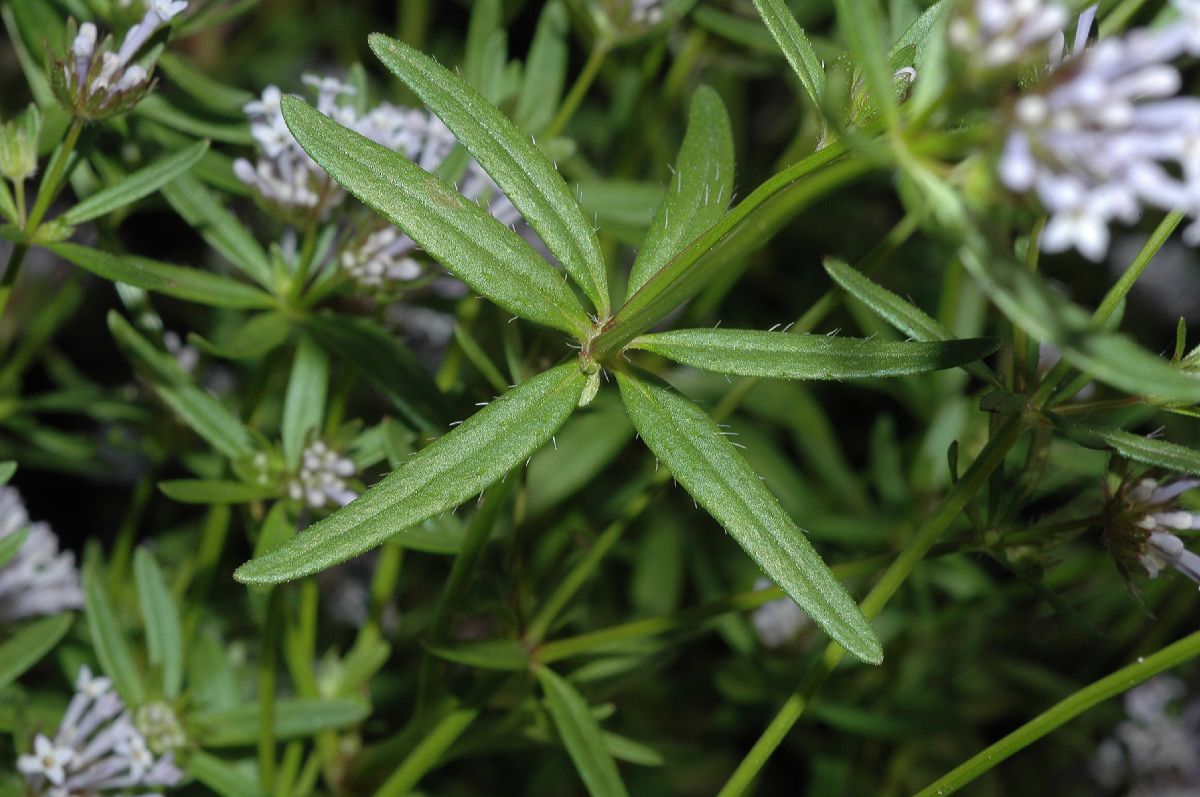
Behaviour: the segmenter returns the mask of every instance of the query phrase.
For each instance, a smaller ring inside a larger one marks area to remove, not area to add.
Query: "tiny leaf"
[[[583,697],[569,682],[546,667],[539,667],[536,673],[545,695],[546,704],[564,745],[588,791],[594,797],[619,797],[627,794],[615,762],[609,752],[600,727]]]
[[[151,663],[162,667],[163,695],[171,700],[179,696],[182,686],[184,667],[183,639],[179,611],[159,566],[147,549],[139,547],[134,556],[134,568],[142,614],[145,625],[147,645]]]
[[[208,149],[209,142],[200,141],[120,179],[115,185],[101,190],[74,206],[61,216],[64,222],[73,226],[102,216],[151,194],[173,179],[186,172],[202,158]]]

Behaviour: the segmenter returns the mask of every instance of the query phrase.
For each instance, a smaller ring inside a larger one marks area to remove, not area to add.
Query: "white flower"
[[[1175,59],[1200,52],[1200,15],[1196,0],[1182,0],[1180,19],[1162,28],[1134,30],[1084,49],[1096,12],[1092,6],[1079,19],[1073,48],[1067,53],[1064,35],[1059,30],[1049,44],[1051,73],[1030,94],[1017,102],[998,166],[999,179],[1014,192],[1034,190],[1050,216],[1041,244],[1048,253],[1074,248],[1090,260],[1101,261],[1108,251],[1110,224],[1136,222],[1143,205],[1167,211],[1180,210],[1200,219],[1200,99],[1176,96],[1182,82]],[[1200,220],[1185,231],[1185,240],[1200,240]]]
[[[318,509],[332,503],[342,507],[354,500],[358,494],[349,488],[345,480],[354,476],[358,470],[353,461],[340,455],[318,440],[306,447],[302,453],[300,471],[289,484],[289,495],[294,500],[305,500],[311,508]]]
[[[74,751],[68,748],[57,747],[44,735],[38,734],[35,740],[34,754],[28,755],[21,755],[18,760],[18,770],[28,778],[43,778],[55,786],[61,786],[66,778],[66,766],[70,764],[74,758]]]
[[[768,602],[757,608],[752,615],[752,623],[761,642],[768,648],[778,648],[793,640],[810,622],[806,613],[787,596]],[[762,590],[774,585],[769,579],[761,578],[754,583],[755,590]]]
[[[387,226],[369,234],[358,243],[350,245],[341,251],[338,262],[342,269],[362,286],[378,287],[390,282],[412,281],[424,273],[420,264],[411,256],[416,250],[415,242],[393,227]]]
[[[0,622],[8,622],[34,616],[51,614],[83,607],[83,596],[72,552],[59,552],[57,538],[46,523],[31,523],[18,491],[10,486],[1,486],[0,491],[0,539],[25,530],[27,534],[24,544],[14,557],[0,567]]]
[[[628,19],[632,22],[640,25],[653,26],[661,22],[664,16],[663,7],[663,0],[631,0]]]
[[[951,21],[947,32],[950,43],[979,61],[984,68],[995,69],[1026,60],[1034,53],[1041,53],[1059,36],[1068,19],[1067,9],[1056,3],[1047,3],[1040,0],[976,0],[970,12]]]
[[[1127,510],[1135,531],[1142,538],[1137,553],[1137,561],[1152,579],[1169,566],[1200,585],[1200,556],[1188,550],[1181,538],[1173,532],[1200,530],[1200,514],[1181,510],[1176,501],[1180,495],[1200,485],[1200,479],[1181,479],[1163,485],[1153,479],[1145,478],[1129,489],[1126,499]]]
[[[18,757],[18,770],[23,775],[30,794],[36,797],[99,797],[105,793],[151,797],[151,792],[129,790],[145,787],[155,788],[174,785],[183,777],[169,753],[156,758],[147,745],[145,738],[134,725],[125,706],[107,678],[95,678],[85,666],[76,680],[77,689],[53,739],[40,735],[35,740],[33,753]]]

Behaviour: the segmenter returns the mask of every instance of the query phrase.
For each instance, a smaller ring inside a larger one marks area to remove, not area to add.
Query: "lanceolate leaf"
[[[796,335],[780,332],[710,329],[687,329],[641,336],[630,347],[647,350],[687,365],[724,373],[765,378],[834,380],[916,374],[964,365],[993,353],[999,347],[999,339],[980,338],[935,342],[896,342],[806,334]]]
[[[162,400],[178,413],[189,426],[219,451],[232,459],[250,456],[253,452],[249,434],[239,420],[214,398],[193,383],[171,355],[152,346],[119,314],[111,312],[108,317],[109,328],[117,342],[149,372],[155,389]]]
[[[264,287],[272,286],[271,266],[267,255],[251,233],[223,206],[217,196],[192,175],[184,174],[162,186],[162,194],[183,219],[199,231],[209,244],[243,272]]]
[[[568,59],[566,36],[569,31],[569,19],[566,9],[559,0],[553,0],[546,4],[540,15],[523,72],[523,78],[513,117],[521,129],[537,133],[550,123],[561,99]]]
[[[846,40],[858,68],[862,70],[866,86],[887,127],[893,127],[898,117],[898,113],[892,71],[889,67],[886,50],[882,40],[882,26],[878,0],[835,0],[839,29]]]
[[[1073,421],[1061,416],[1051,415],[1056,425],[1068,436],[1079,444],[1092,448],[1105,448],[1113,450],[1131,460],[1164,468],[1176,472],[1200,476],[1200,450],[1162,440],[1154,439],[1115,428]]]
[[[592,302],[601,316],[607,316],[610,310],[605,265],[594,230],[564,180],[538,147],[483,96],[425,55],[403,43],[378,33],[368,38],[373,51],[388,68],[402,80],[438,115],[513,203]]]
[[[144,548],[139,548],[135,554],[134,565],[138,594],[145,626],[147,646],[151,663],[161,667],[163,691],[164,696],[171,699],[178,697],[182,687],[184,667],[184,646],[179,611],[161,570],[152,555]]]
[[[755,6],[771,34],[801,82],[816,108],[821,108],[820,98],[824,87],[825,74],[820,61],[806,35],[783,0],[754,0]]]
[[[955,340],[956,336],[940,322],[925,313],[910,302],[874,282],[857,270],[842,262],[832,258],[827,258],[824,262],[825,269],[834,281],[851,295],[866,305],[895,328],[919,341],[946,341]],[[998,384],[996,377],[986,364],[979,362],[965,364],[965,369],[979,378],[993,384]]]
[[[263,584],[284,582],[323,570],[361,553],[424,520],[456,507],[500,478],[548,441],[575,408],[587,379],[573,360],[541,374],[488,405],[460,426],[419,453],[355,501],[268,554],[243,565],[234,575],[241,582]]]
[[[285,397],[281,436],[285,462],[289,469],[297,469],[304,446],[320,427],[325,415],[325,397],[329,373],[329,357],[309,336],[302,336],[297,348]]]
[[[882,648],[862,613],[813,548],[802,530],[798,528],[709,416],[692,402],[663,386],[647,382],[628,373],[617,372],[621,394],[636,428],[653,453],[669,468],[679,483],[722,525],[771,578],[835,640],[858,658],[875,664],[882,660]]]
[[[189,170],[205,153],[209,146],[207,141],[199,141],[121,179],[117,184],[96,193],[71,208],[61,217],[67,224],[76,225],[99,217],[153,193],[169,181]]]
[[[734,164],[732,133],[727,112],[718,94],[707,86],[696,90],[691,105],[687,130],[676,161],[675,169],[632,269],[628,291],[631,295],[681,250],[720,218],[732,197]]]
[[[252,286],[226,277],[191,268],[179,267],[132,255],[117,255],[71,243],[48,244],[49,249],[70,262],[102,278],[189,301],[212,306],[236,309],[256,309],[273,307],[275,303],[271,296]]]
[[[339,699],[277,699],[274,704],[274,732],[277,739],[302,738],[326,730],[350,727],[360,722],[370,714],[370,706],[361,700],[343,698]],[[258,740],[260,707],[257,703],[234,708],[196,713],[189,718],[199,737],[204,738],[206,747],[231,747],[252,745]]]
[[[628,794],[605,742],[601,729],[584,699],[570,683],[547,668],[541,666],[537,671],[537,676],[545,694],[547,708],[578,773],[592,797],[618,797]]]
[[[83,584],[85,599],[85,613],[93,647],[103,670],[112,680],[118,692],[130,704],[139,705],[145,700],[146,692],[140,673],[134,664],[131,649],[122,629],[118,624],[104,585],[104,575],[98,567],[88,567],[83,574]]]
[[[1122,335],[1099,329],[1082,309],[1051,290],[1036,276],[1014,264],[986,255],[981,245],[969,244],[961,250],[964,265],[984,291],[1008,318],[1039,341],[1053,343],[1059,347],[1068,362],[1099,380],[1134,395],[1151,396],[1166,400],[1193,402],[1200,401],[1200,376],[1186,373]]]
[[[475,290],[507,310],[528,319],[576,335],[585,334],[590,325],[586,314],[559,274],[521,237],[441,180],[423,170],[404,157],[344,127],[295,97],[283,98],[284,117],[298,142],[338,183],[403,230],[428,253]]]
[[[22,627],[0,644],[0,689],[5,687],[40,660],[45,654],[51,650],[70,628],[74,615],[67,613],[41,618]]]

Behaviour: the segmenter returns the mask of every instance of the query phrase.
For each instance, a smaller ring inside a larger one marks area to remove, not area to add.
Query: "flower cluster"
[[[358,494],[348,487],[346,480],[354,476],[357,470],[353,461],[331,449],[322,441],[318,440],[306,447],[302,454],[300,471],[288,485],[289,496],[296,501],[304,500],[315,510],[330,504],[343,506],[354,500]]]
[[[953,19],[947,27],[947,37],[952,45],[968,54],[985,69],[998,69],[1022,62],[1035,53],[1042,53],[1058,37],[1062,36],[1062,29],[1069,19],[1065,7],[1039,0],[977,0],[968,12]],[[1086,41],[1087,30],[1081,23],[1082,35]]]
[[[1126,718],[1116,727],[1115,732],[1101,743],[1091,764],[1091,773],[1099,784],[1110,790],[1121,788],[1126,797],[1142,797],[1195,794],[1200,792],[1200,702],[1194,701],[1180,706],[1187,691],[1183,683],[1172,676],[1159,676],[1127,692],[1124,699]]]
[[[244,158],[234,162],[235,175],[278,210],[284,218],[323,216],[342,201],[344,193],[300,146],[287,127],[281,111],[282,91],[270,85],[258,99],[244,106],[260,153],[255,164]],[[382,103],[361,114],[344,100],[357,94],[355,88],[334,78],[305,75],[302,81],[316,91],[316,108],[334,120],[385,147],[401,153],[427,171],[436,171],[458,142],[441,120],[427,112]],[[340,253],[339,262],[355,280],[367,285],[378,285],[388,280],[407,280],[416,277],[415,263],[407,262],[417,247],[406,235],[380,231]],[[520,215],[475,161],[469,160],[457,188],[468,198],[486,203],[493,216],[507,224],[514,224]]]
[[[1064,61],[1061,33],[1051,38],[1050,72],[1030,93],[1016,101],[998,168],[1002,182],[1015,192],[1033,191],[1050,215],[1040,242],[1044,252],[1061,252],[1073,247],[1094,262],[1103,259],[1109,246],[1109,225],[1116,221],[1130,223],[1138,219],[1142,206],[1181,211],[1200,218],[1200,99],[1176,96],[1183,80],[1173,62],[1183,56],[1200,54],[1200,1],[1175,0],[1181,18],[1161,28],[1133,30],[1122,36],[1105,39],[1083,51],[1094,10],[1079,20],[1074,48]],[[1200,220],[1184,233],[1189,243],[1200,241]],[[1044,23],[1038,24],[1038,40],[1044,39]],[[1040,18],[1054,18],[1048,10]]]
[[[629,11],[629,21],[641,25],[651,26],[659,24],[664,16],[663,7],[663,0],[631,0]]]
[[[760,641],[767,647],[772,649],[782,647],[797,637],[800,632],[810,624],[810,618],[792,599],[785,597],[768,602],[759,607],[753,612],[751,620]],[[760,578],[753,585],[757,591],[774,586],[770,579]]]
[[[53,739],[41,734],[35,736],[33,752],[18,757],[17,769],[23,775],[30,794],[39,797],[93,797],[104,792],[117,792],[131,796],[131,789],[169,787],[179,782],[181,775],[170,752],[156,757],[148,746],[145,738],[135,725],[124,703],[114,691],[109,678],[95,677],[86,666],[81,668],[76,683],[76,689]],[[152,792],[137,792],[138,797],[150,797]]]
[[[1186,549],[1182,540],[1175,532],[1200,529],[1200,514],[1181,509],[1177,501],[1180,495],[1200,485],[1200,479],[1182,479],[1164,484],[1148,477],[1134,483],[1126,482],[1108,502],[1106,511],[1107,521],[1105,541],[1121,569],[1128,574],[1137,563],[1152,579],[1168,566],[1200,584],[1200,556]]]
[[[77,28],[69,26],[70,48],[64,59],[55,61],[49,70],[56,97],[66,110],[81,119],[97,120],[127,111],[139,102],[151,88],[151,69],[131,61],[156,31],[188,7],[187,0],[149,0],[144,17],[128,31],[119,48],[115,48],[114,38],[109,36],[100,41],[96,24],[86,22]]]
[[[58,540],[45,522],[32,523],[17,491],[11,486],[0,487],[0,541],[25,529],[27,536],[20,549],[10,560],[0,565],[0,623],[33,616],[51,614],[83,607],[83,597],[73,553],[58,551]]]

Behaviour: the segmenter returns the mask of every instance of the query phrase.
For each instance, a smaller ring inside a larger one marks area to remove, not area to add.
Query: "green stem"
[[[1184,218],[1184,214],[1178,210],[1167,215],[1153,232],[1146,243],[1118,281],[1109,291],[1092,316],[1093,322],[1098,328],[1108,322],[1153,258],[1165,243]],[[1057,362],[1039,385],[1031,400],[1032,406],[1041,407],[1047,406],[1057,387],[1072,369],[1065,359]],[[1071,396],[1059,396],[1058,400],[1066,400]]]
[[[398,797],[409,794],[422,777],[439,764],[445,752],[471,724],[479,714],[478,709],[459,708],[443,716],[378,790],[374,797]]]
[[[9,260],[4,272],[0,277],[0,317],[2,317],[14,284],[28,250],[28,245],[21,243],[14,245],[10,253]]]
[[[418,50],[423,50],[429,23],[429,0],[400,0],[398,10],[400,17],[399,31],[401,40]]]
[[[534,646],[541,642],[555,619],[587,581],[603,559],[621,537],[629,526],[651,502],[654,492],[647,491],[637,495],[631,503],[627,505],[623,513],[602,532],[585,555],[574,567],[545,602],[529,625],[525,635],[527,645]]]
[[[918,793],[917,797],[928,797],[951,794],[1019,751],[1096,705],[1162,672],[1200,655],[1200,632],[1196,632],[1147,657],[1140,658],[1135,662],[1079,690],[957,767]]]
[[[598,37],[581,72],[561,105],[558,113],[541,135],[548,140],[560,135],[578,108],[598,73],[610,49],[610,43],[606,40]]]
[[[276,672],[276,641],[277,631],[282,621],[281,602],[282,590],[277,588],[272,590],[268,598],[266,616],[262,637],[262,650],[259,665],[258,685],[259,713],[258,759],[261,785],[265,793],[272,794],[275,777],[276,743],[274,723]]]
[[[1006,419],[964,475],[952,488],[860,605],[865,617],[872,618],[877,614],[905,581],[916,566],[987,481],[991,474],[1001,463],[1022,432],[1024,425],[1022,416],[1014,415]],[[733,797],[744,793],[786,735],[802,715],[814,696],[845,655],[844,647],[830,642],[817,664],[802,684],[785,703],[719,793],[718,797]]]
[[[64,172],[77,143],[83,126],[77,118],[68,130],[62,146],[53,159],[48,171],[39,188],[37,197],[25,228],[29,235],[34,235],[45,214],[60,190]]]

